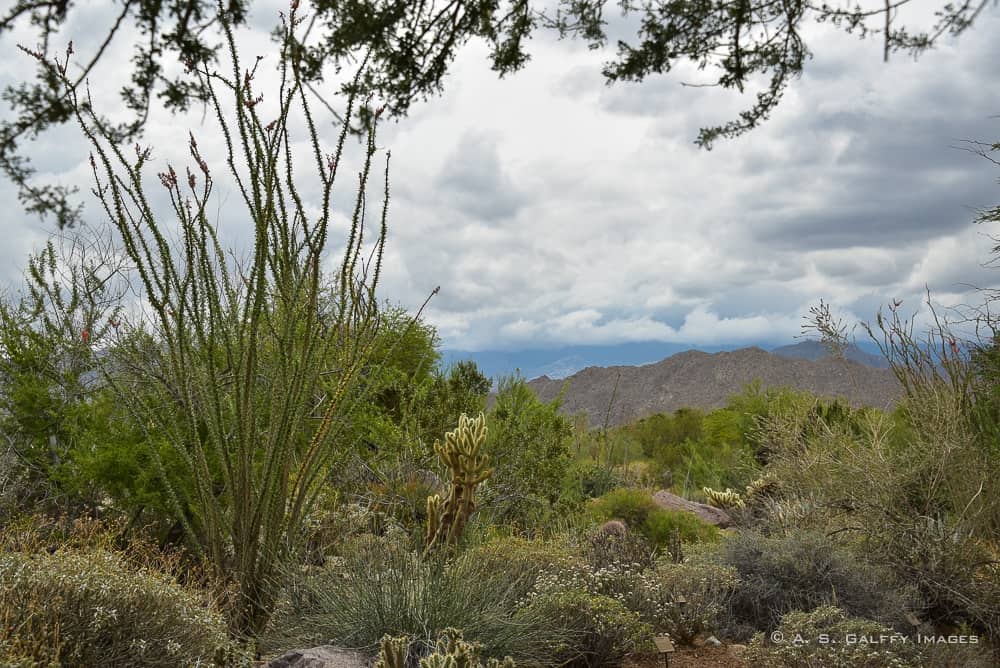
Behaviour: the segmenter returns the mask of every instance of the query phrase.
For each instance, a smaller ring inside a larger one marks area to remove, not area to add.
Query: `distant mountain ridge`
[[[759,380],[763,388],[789,387],[812,392],[823,397],[844,399],[853,405],[889,408],[902,396],[902,388],[890,370],[870,367],[851,359],[836,359],[828,356],[814,360],[768,352],[758,347],[712,353],[691,350],[673,355],[656,363],[639,366],[588,367],[562,380],[545,376],[532,380],[528,384],[542,400],[549,401],[555,398],[567,383],[561,410],[565,414],[587,413],[591,426],[602,425],[611,403],[609,424],[620,425],[660,412],[669,413],[683,407],[710,409],[724,406],[730,396],[740,392],[749,383]]]
[[[531,379],[546,376],[552,379],[566,378],[588,367],[633,366],[651,364],[673,355],[695,349],[708,353],[731,351],[754,346],[769,350],[781,356],[805,359],[819,359],[827,355],[827,351],[817,341],[804,341],[791,345],[784,345],[775,342],[761,341],[748,344],[722,344],[707,346],[683,343],[647,342],[634,342],[611,345],[576,345],[535,349],[466,351],[446,348],[442,352],[442,360],[446,366],[461,360],[473,360],[483,373],[494,380],[519,371],[524,378]],[[847,348],[847,358],[878,368],[887,368],[884,359],[872,353],[877,351],[874,345],[863,344]]]
[[[812,340],[805,340],[798,343],[779,347],[770,351],[774,354],[785,357],[803,359],[814,361],[829,357],[834,354],[820,341]],[[889,363],[883,356],[874,354],[861,349],[856,345],[849,345],[844,348],[843,353],[846,358],[874,368],[886,369],[890,367]]]

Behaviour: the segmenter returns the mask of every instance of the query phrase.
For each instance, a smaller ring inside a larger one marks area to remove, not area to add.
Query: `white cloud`
[[[994,139],[1000,132],[990,66],[1000,58],[1000,15],[986,12],[972,32],[913,63],[902,54],[883,65],[879,43],[858,41],[827,27],[811,27],[807,34],[816,55],[771,120],[749,135],[706,152],[692,145],[699,126],[728,121],[751,101],[728,92],[679,86],[703,75],[689,66],[639,84],[605,86],[598,70],[614,53],[547,38],[533,39],[527,69],[502,81],[488,67],[486,46],[472,43],[459,54],[441,97],[416,105],[410,117],[383,127],[378,144],[392,149],[390,230],[381,295],[416,309],[436,285],[442,288],[426,312],[447,347],[472,349],[653,340],[709,344],[787,339],[799,332],[802,314],[822,297],[851,317],[871,318],[870,306],[898,296],[918,304],[925,284],[958,302],[961,282],[997,285],[995,275],[978,268],[992,246],[972,224],[971,207],[990,206],[1000,198],[988,163],[951,147],[960,139]],[[205,152],[221,166],[221,137],[200,124],[200,112],[178,117],[155,112],[146,137],[159,163],[185,164],[187,128],[192,128]],[[85,145],[65,127],[35,145],[47,175],[89,187]],[[1,224],[5,235],[3,280],[14,283],[26,250],[44,241],[41,226],[11,206]],[[253,31],[240,36],[249,53],[275,53],[266,31],[284,2],[254,4]],[[219,215],[224,234],[233,243],[242,243],[239,195],[220,186]],[[335,231],[344,232],[353,203],[351,172],[360,155],[354,144],[337,194]],[[0,76],[5,82],[32,75],[31,64],[17,59],[10,34],[0,44],[8,57]],[[81,54],[107,4],[90,6],[73,28]],[[108,70],[91,82],[96,100],[114,104],[121,82]],[[128,62],[131,45],[125,39],[114,46],[116,62]],[[261,89],[273,90],[274,72],[261,69]],[[336,129],[324,125],[324,141],[333,145]],[[11,184],[0,182],[0,194],[13,201]],[[305,154],[295,170],[306,175],[310,156]],[[370,206],[379,202],[376,176]]]

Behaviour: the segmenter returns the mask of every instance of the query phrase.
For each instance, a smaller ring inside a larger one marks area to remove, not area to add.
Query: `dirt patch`
[[[731,655],[726,646],[718,647],[684,648],[678,650],[670,656],[669,668],[747,668],[747,664]],[[664,668],[665,664],[663,658],[658,656],[640,656],[631,657],[625,661],[623,668]]]

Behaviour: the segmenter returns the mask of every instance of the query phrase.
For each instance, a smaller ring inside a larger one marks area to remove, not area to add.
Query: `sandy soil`
[[[729,652],[727,647],[717,647],[682,648],[670,656],[669,668],[747,668],[746,664],[742,661],[733,657]],[[662,657],[635,657],[626,660],[622,668],[664,668],[664,662]]]

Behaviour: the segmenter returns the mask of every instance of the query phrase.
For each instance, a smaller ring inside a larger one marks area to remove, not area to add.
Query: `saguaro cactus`
[[[481,413],[474,419],[464,414],[460,416],[458,428],[445,434],[444,442],[436,441],[434,445],[435,451],[448,468],[451,480],[449,495],[443,500],[439,494],[427,498],[427,523],[425,541],[425,555],[439,545],[456,545],[465,525],[475,508],[474,493],[476,486],[491,475],[492,469],[488,468],[488,456],[479,452],[485,443],[487,434],[485,415]]]

